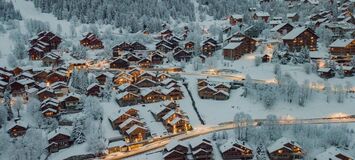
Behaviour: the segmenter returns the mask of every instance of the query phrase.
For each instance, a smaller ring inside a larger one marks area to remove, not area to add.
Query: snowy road
[[[110,154],[105,156],[106,157],[101,157],[102,159],[111,160],[121,159],[131,157],[136,155],[145,153],[152,150],[159,149],[163,149],[170,141],[177,140],[186,140],[198,136],[207,134],[224,130],[228,130],[236,128],[236,127],[233,122],[227,122],[229,123],[225,123],[214,126],[202,126],[186,133],[165,139],[154,141],[136,150],[128,152],[119,152]],[[328,118],[306,119],[298,119],[280,120],[279,123],[281,125],[307,124],[319,124],[342,123],[354,123],[355,121],[355,115],[351,115],[353,116],[344,117],[336,118],[338,117],[332,118]],[[254,120],[253,127],[256,127],[266,121],[265,119],[260,119],[258,120]]]

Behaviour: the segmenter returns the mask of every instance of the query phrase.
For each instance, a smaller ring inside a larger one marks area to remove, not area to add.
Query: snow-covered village
[[[355,160],[355,14],[355,0],[74,0],[0,0],[0,160],[82,160],[87,159],[126,160]]]

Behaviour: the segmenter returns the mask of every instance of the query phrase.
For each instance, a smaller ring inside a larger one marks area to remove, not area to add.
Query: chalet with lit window
[[[119,129],[119,125],[126,121],[126,120],[130,118],[134,118],[137,119],[138,115],[137,113],[138,111],[132,108],[130,108],[126,110],[120,110],[117,112],[116,112],[109,116],[109,120],[111,124],[113,129]]]
[[[229,93],[225,91],[221,90],[217,91],[217,92],[213,94],[213,99],[218,100],[228,100],[229,98]]]
[[[153,65],[152,64],[151,60],[147,58],[144,58],[139,61],[138,62],[139,67],[144,68],[149,68]]]
[[[329,49],[330,47],[329,51],[332,57],[332,59],[334,59],[338,62],[350,62],[352,56],[355,56],[355,39],[339,39],[330,44]]]
[[[45,89],[40,90],[37,94],[39,100],[42,101],[48,98],[55,98],[56,96],[56,95],[52,89],[45,88]]]
[[[151,111],[151,112],[156,120],[158,121],[162,120],[162,116],[163,117],[173,109],[163,106],[158,106],[160,107],[153,108]]]
[[[290,139],[283,137],[276,141],[268,147],[267,146],[267,151],[270,158],[270,160],[286,160],[303,159],[304,155],[304,152],[300,145],[298,144],[294,141]]]
[[[292,31],[285,35],[282,39],[284,44],[288,46],[290,52],[291,51],[299,51],[303,48],[306,47],[311,51],[316,51],[317,49],[317,41],[318,37],[312,29],[303,27],[297,27],[299,28],[294,28]]]
[[[237,14],[229,16],[229,21],[232,26],[236,25],[243,22],[243,17],[245,16],[240,14]]]
[[[160,73],[159,75],[158,73],[156,80],[160,82],[161,82],[171,77],[169,74],[165,73]],[[176,80],[175,82],[177,83]]]
[[[63,97],[61,97],[60,102],[63,107],[67,109],[71,108],[75,108],[78,104],[79,106],[80,101],[80,97],[81,99],[80,95],[73,93],[69,93],[69,94]]]
[[[113,53],[112,52],[113,56],[114,57],[118,57],[122,55],[125,51],[132,51],[131,45],[130,44],[126,42],[123,42],[119,44],[114,46],[112,49]]]
[[[71,132],[68,128],[60,127],[49,133],[48,134],[48,145],[46,148],[50,154],[51,153],[58,152],[59,150],[70,147],[73,143],[73,142],[71,138]]]
[[[208,82],[206,79],[198,79],[197,85],[198,87],[198,89],[200,89],[210,84]]]
[[[7,126],[7,132],[10,136],[11,137],[17,137],[21,136],[25,134],[28,128],[28,124],[24,122],[20,121],[16,121],[18,122],[9,122],[9,124]]]
[[[14,73],[12,71],[6,70],[6,67],[5,69],[0,67],[0,79],[1,79],[6,82],[9,82],[10,78],[11,77],[12,77]]]
[[[180,90],[175,88],[171,88],[169,89],[165,89],[161,91],[164,96],[164,99],[167,100],[178,100],[183,98],[183,92]]]
[[[42,32],[41,32],[35,37],[30,40],[31,47],[28,51],[29,58],[32,60],[38,60],[42,59],[45,55],[47,53],[54,49],[57,49],[60,44],[62,41],[62,39],[53,33],[51,32],[44,31]]]
[[[184,48],[186,51],[193,51],[195,46],[195,43],[191,41],[189,41],[185,43]]]
[[[211,57],[216,50],[218,49],[218,45],[217,41],[211,38],[207,39],[207,40],[203,42],[202,49],[202,53],[208,57]]]
[[[137,142],[139,142],[145,140],[147,138],[148,130],[148,129],[139,125],[135,125],[137,124],[134,125],[130,128],[127,130],[126,130],[125,134],[124,134],[127,140],[132,143]]]
[[[269,21],[270,15],[268,12],[258,11],[259,12],[255,12],[253,16],[254,21],[255,20],[267,22]]]
[[[127,58],[125,59],[131,64],[135,64],[140,63],[138,62],[142,60],[142,59],[136,55],[134,54],[127,54],[123,56]]]
[[[10,89],[13,96],[20,96],[24,94],[26,90],[35,86],[35,81],[31,79],[23,79],[15,81],[10,84]]]
[[[163,155],[164,160],[187,160],[187,158],[185,154],[181,152],[176,150],[171,150],[173,151],[165,152]]]
[[[119,58],[116,59],[110,63],[110,68],[126,69],[130,66],[130,64],[127,60]]]
[[[129,76],[116,76],[113,81],[114,83],[115,84],[119,86],[126,83],[132,83],[133,81],[133,79]]]
[[[127,131],[129,129],[135,125],[142,126],[142,127],[144,126],[143,122],[140,121],[135,118],[128,118],[128,119],[124,121],[124,122],[119,125],[119,129],[121,133],[123,133]]]
[[[212,99],[214,98],[214,94],[217,93],[217,90],[211,86],[205,86],[198,90],[198,95],[199,95],[201,99]]]
[[[190,124],[188,119],[184,117],[180,118],[182,117],[176,117],[170,121],[166,124],[167,130],[172,133],[177,133],[186,132],[190,130],[192,130],[192,128]]]
[[[224,144],[222,144],[219,148],[220,151],[224,160],[227,160],[242,159],[244,160],[253,159],[253,151],[251,147],[246,143],[244,141],[236,140],[229,140]]]
[[[317,71],[318,75],[322,78],[328,79],[334,77],[335,75],[335,71],[333,69],[329,68],[319,68]]]
[[[256,43],[257,41],[252,38],[249,37],[240,33],[236,33],[227,39],[227,41],[230,43],[223,47],[223,54],[225,59],[230,60],[234,60],[238,59],[245,54],[251,53],[252,52],[256,50]]]
[[[325,149],[327,150],[315,156],[314,160],[354,160],[355,158],[355,157],[354,157],[345,151],[339,148],[333,147],[329,147],[331,148]]]
[[[102,41],[94,34],[92,33],[86,33],[84,36],[84,38],[80,40],[80,44],[85,47],[87,47],[91,49],[100,49],[104,48]]]
[[[293,30],[294,27],[290,24],[288,23],[282,23],[280,24],[279,24],[274,27],[270,30],[271,32],[278,33],[282,35],[286,35],[288,33]]]
[[[142,100],[145,103],[151,103],[158,102],[162,100],[162,94],[160,92],[150,89],[146,88],[148,89],[141,90]]]
[[[193,154],[194,159],[199,160],[212,160],[213,158],[213,147],[210,140],[204,139],[195,139],[191,141],[190,142],[190,147],[192,151],[192,156]]]
[[[173,36],[173,32],[171,30],[167,29],[163,30],[160,32],[160,35],[161,39],[168,39]]]
[[[192,53],[190,52],[188,52],[184,50],[179,50],[181,51],[175,52],[173,56],[175,60],[181,62],[179,61],[183,61],[187,62],[191,60],[190,59],[192,58]]]
[[[160,41],[160,42],[156,44],[156,49],[161,52],[166,53],[172,51],[177,45],[172,42],[173,41],[167,40],[164,40]]]
[[[167,152],[174,151],[172,150],[178,151],[186,155],[187,154],[189,150],[188,145],[187,145],[183,142],[174,140],[172,141],[166,145],[166,147],[163,151],[163,152]]]
[[[60,105],[58,100],[52,98],[48,98],[41,102],[40,110],[41,109],[43,116],[47,117],[51,117],[55,116],[59,113],[60,109]]]
[[[101,91],[103,90],[101,86],[99,84],[95,83],[92,84],[87,87],[86,94],[88,96],[94,96],[98,97],[101,96]]]
[[[128,92],[124,92],[119,94],[116,96],[116,102],[122,107],[133,105],[135,105],[141,102],[141,98],[140,95],[135,94],[135,93]]]

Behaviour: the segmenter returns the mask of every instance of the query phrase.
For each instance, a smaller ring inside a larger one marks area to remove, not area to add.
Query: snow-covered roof
[[[193,156],[194,155],[200,152],[207,153],[209,152],[201,148],[200,148],[194,151],[192,151]]]
[[[256,16],[261,17],[269,17],[270,16],[268,12],[259,11],[255,13]]]
[[[136,129],[140,128],[144,130],[147,130],[147,128],[141,126],[134,124],[136,125],[134,125],[125,132],[128,134],[129,134],[136,130]]]
[[[116,147],[120,147],[128,145],[127,144],[125,141],[121,140],[119,141],[112,142],[108,144],[108,148]]]
[[[330,47],[345,47],[350,44],[355,40],[353,39],[337,39],[337,40],[333,42],[333,43],[328,46]]]
[[[119,128],[122,128],[129,124],[129,123],[133,121],[141,123],[143,123],[134,118],[128,118],[128,119],[124,121],[124,122],[119,125]]]
[[[234,49],[240,46],[242,44],[240,43],[232,42],[223,47],[223,49]]]
[[[115,112],[113,113],[108,117],[110,121],[115,121],[115,120],[123,115],[125,115],[129,116],[131,115],[124,113],[126,112]]]
[[[71,130],[69,128],[65,127],[60,127],[56,129],[55,130],[50,132],[49,134],[48,132],[48,136],[47,139],[49,140],[60,134],[65,135],[70,137],[71,133]]]
[[[235,15],[230,15],[235,19],[243,19],[244,15],[240,14],[233,14]]]
[[[167,119],[176,113],[176,111],[174,110],[169,111],[166,115],[165,115],[161,118],[164,120],[166,120]]]
[[[40,94],[44,92],[50,92],[54,93],[54,91],[53,90],[48,88],[45,88],[41,90],[36,94]]]
[[[177,123],[181,120],[183,119],[179,117],[175,117],[169,124],[171,125],[175,125]]]
[[[100,86],[99,85],[98,83],[94,83],[90,84],[87,88],[87,90],[89,90],[96,86]]]
[[[205,140],[203,139],[205,138],[194,138],[196,139],[189,140],[190,144],[191,147],[194,148],[203,143],[210,145],[212,144],[210,143]]]
[[[282,148],[286,148],[290,150],[291,150],[293,149],[286,146],[284,145],[288,143],[289,143],[297,147],[301,148],[299,144],[298,144],[294,141],[288,138],[284,137],[283,137],[279,139],[274,142],[274,143],[267,147],[267,149],[269,153],[273,152]]]
[[[232,148],[236,148],[240,150],[242,149],[236,147],[235,144],[237,144],[241,146],[245,146],[243,147],[250,149],[251,151],[251,147],[248,144],[244,142],[239,140],[229,139],[228,141],[219,147],[221,152],[223,153],[224,152]]]
[[[8,131],[9,130],[16,126],[19,126],[24,128],[28,128],[28,123],[24,121],[21,120],[16,122],[12,121],[8,123],[10,124],[7,124],[6,130]]]
[[[181,141],[174,140],[170,141],[166,146],[166,150],[168,151],[171,151],[173,149],[177,146],[180,145],[185,147],[188,148],[186,144],[184,143],[186,142]]]
[[[280,24],[279,24],[270,30],[270,31],[275,32],[277,31],[287,24],[289,23],[282,23]]]
[[[204,87],[203,86],[200,90],[199,88],[199,91],[209,88],[208,89],[214,90],[212,91],[217,92],[217,89],[213,88],[213,87],[208,85]]]
[[[175,152],[176,153],[180,154],[180,155],[184,154],[182,152],[175,150],[171,150],[171,151],[164,153],[163,156],[164,158],[169,155]]]
[[[49,111],[49,112],[53,112],[56,113],[57,111],[57,110],[50,108],[48,108],[44,110],[43,109],[42,113],[45,113]]]
[[[178,90],[175,88],[171,88],[167,89],[162,89],[161,92],[162,93],[165,95],[169,94],[170,93],[175,90]]]
[[[318,72],[328,72],[332,69],[330,68],[320,68],[319,67]]]
[[[158,107],[153,107],[151,110],[151,111],[153,114],[157,114],[161,112],[165,109],[170,109],[164,106],[160,106]]]
[[[223,90],[219,90],[219,91],[214,94],[214,95],[222,93],[220,94],[222,94],[226,96],[229,96],[229,93]]]
[[[4,81],[0,80],[0,86],[6,86],[8,83]]]
[[[282,39],[287,40],[291,40],[295,38],[308,29],[305,27],[297,27],[299,28],[294,28],[292,31],[285,35]]]
[[[116,97],[117,101],[118,100],[127,95],[130,94],[138,97],[139,96],[135,94],[130,92],[125,91],[125,92],[117,94]]]
[[[23,85],[27,85],[28,84],[36,82],[35,81],[31,79],[26,79],[28,78],[24,79],[22,79],[15,82],[17,82]]]
[[[336,156],[339,155],[339,154],[347,157],[350,159],[355,159],[352,155],[349,154],[342,150],[335,147],[331,147],[329,148],[325,151],[321,153],[316,156],[316,160],[343,160],[340,158]]]
[[[290,18],[291,18],[297,15],[297,13],[287,13],[287,17]]]

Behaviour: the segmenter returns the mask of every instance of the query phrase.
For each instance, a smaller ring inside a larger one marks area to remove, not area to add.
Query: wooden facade
[[[308,28],[300,27],[299,28],[295,28],[290,32],[283,37],[283,43],[288,46],[289,51],[301,51],[302,48],[306,47],[311,51],[316,51],[317,49],[317,39],[319,38],[312,29]]]

